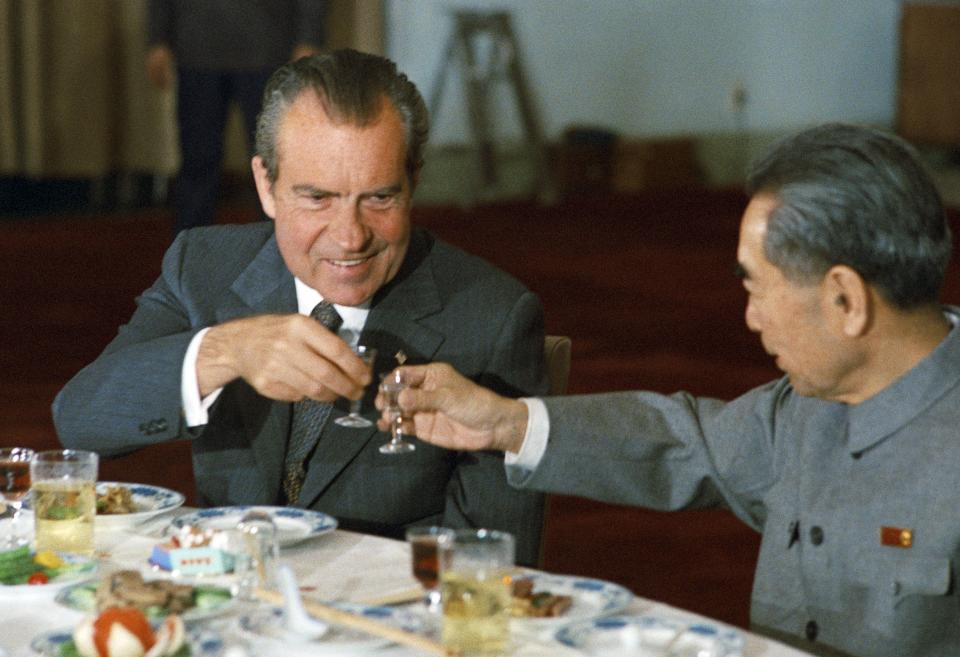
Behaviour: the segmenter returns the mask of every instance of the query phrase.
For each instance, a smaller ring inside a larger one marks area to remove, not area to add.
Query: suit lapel
[[[298,307],[293,277],[287,269],[277,248],[275,237],[271,236],[257,255],[230,287],[236,296],[235,304],[225,304],[218,312],[218,321],[223,322],[242,317],[256,314],[297,312]],[[292,404],[285,402],[272,401],[254,393],[250,395],[250,403],[242,406],[239,411],[249,432],[251,447],[262,475],[261,490],[255,497],[263,503],[273,504],[278,497],[287,439],[289,432]],[[251,490],[256,486],[256,482],[250,482]]]
[[[377,347],[378,355],[374,370],[374,381],[379,383],[379,376],[392,370],[396,365],[395,354],[401,350],[408,356],[408,363],[415,364],[430,362],[444,341],[445,335],[420,321],[442,310],[442,303],[430,263],[429,244],[420,232],[414,234],[408,258],[411,266],[405,265],[396,278],[375,299],[362,333],[361,343]],[[301,503],[308,507],[313,505],[339,473],[354,459],[375,436],[383,437],[374,427],[367,429],[349,429],[335,424],[332,419],[340,414],[335,410],[325,428],[310,464],[301,492]],[[365,413],[372,408],[375,391],[372,384],[365,393],[364,404]]]

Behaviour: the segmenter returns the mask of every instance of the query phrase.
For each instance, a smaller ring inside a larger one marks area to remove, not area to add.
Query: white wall
[[[510,10],[526,68],[547,137],[554,139],[570,124],[583,123],[608,127],[625,136],[675,135],[751,131],[781,131],[827,120],[893,124],[900,0],[387,0],[388,53],[429,99],[452,26],[451,11],[459,7],[483,11]],[[433,144],[469,142],[460,80],[452,66],[432,137]],[[508,138],[520,132],[511,97],[502,84],[495,100],[498,136]],[[738,112],[731,101],[732,90],[740,82],[746,91],[747,103]]]

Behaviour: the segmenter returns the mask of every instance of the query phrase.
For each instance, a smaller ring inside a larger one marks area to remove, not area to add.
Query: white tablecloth
[[[363,601],[382,594],[411,588],[417,584],[410,574],[409,548],[404,542],[338,530],[282,550],[281,561],[292,566],[302,587],[316,587],[312,595],[321,600]],[[82,617],[80,613],[63,607],[54,601],[54,594],[44,591],[41,586],[27,596],[11,596],[0,593],[0,657],[5,649],[9,657],[35,657],[29,646],[34,637],[42,632],[74,626]],[[153,545],[158,542],[158,535],[118,531],[97,534],[97,548],[102,557],[100,573],[123,568],[138,568],[149,574],[146,560]],[[515,640],[514,657],[573,657],[583,654],[544,637],[539,639],[525,638]],[[744,657],[803,657],[807,654],[757,635],[745,632]],[[678,609],[637,596],[625,613],[653,613],[693,620],[703,619]],[[413,657],[416,652],[398,646],[376,651],[376,657]],[[223,618],[215,621],[228,644],[232,641],[231,630],[235,619]],[[144,526],[144,531],[156,530],[159,524],[155,521]]]

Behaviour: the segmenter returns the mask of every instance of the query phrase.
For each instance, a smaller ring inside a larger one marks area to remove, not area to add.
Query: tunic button
[[[817,526],[813,526],[810,530],[810,539],[813,545],[817,546],[823,543],[824,537],[824,533],[821,527]]]
[[[818,626],[815,621],[811,620],[806,624],[805,629],[805,635],[807,639],[811,641],[815,641],[818,634]]]

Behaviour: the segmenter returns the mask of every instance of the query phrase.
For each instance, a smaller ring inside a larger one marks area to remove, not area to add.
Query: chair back
[[[549,385],[548,396],[561,395],[566,392],[569,377],[571,360],[571,339],[566,336],[546,335],[544,342],[544,355],[548,373]]]

